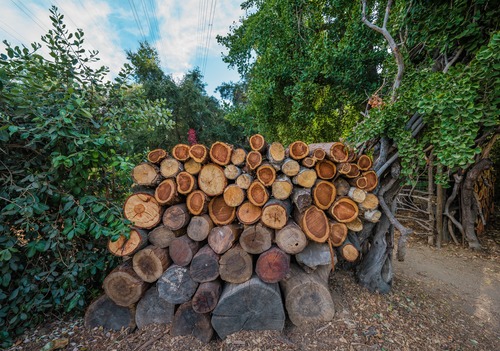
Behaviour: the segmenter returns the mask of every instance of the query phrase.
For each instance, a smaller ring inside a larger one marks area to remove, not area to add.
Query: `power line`
[[[208,60],[208,55],[210,43],[214,20],[216,7],[217,3],[217,0],[212,0],[212,5],[211,17],[209,25],[209,31],[207,37],[207,42],[205,52],[203,65],[202,74],[205,75],[207,62]]]
[[[48,29],[37,17],[37,16],[32,13],[24,4],[20,3],[19,4],[17,3],[13,0],[10,1],[24,13],[34,22],[41,28],[43,32],[49,31],[48,30]]]
[[[23,45],[23,40],[18,37],[10,32],[10,31],[5,28],[1,26],[0,25],[0,29],[1,29],[10,36],[19,42]],[[7,23],[3,22],[0,21],[0,23],[1,23],[8,27],[15,33],[21,36],[21,37],[23,36],[19,33],[9,25]]]
[[[137,10],[135,6],[134,0],[128,0],[130,6],[132,10],[134,18],[144,41],[146,41],[146,37],[143,30],[142,25],[139,18]]]

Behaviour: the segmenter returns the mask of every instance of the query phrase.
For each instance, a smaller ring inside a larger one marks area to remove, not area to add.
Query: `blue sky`
[[[184,73],[196,66],[200,67],[204,73],[207,93],[213,96],[215,88],[223,82],[236,81],[240,78],[235,70],[230,70],[222,60],[221,54],[225,49],[217,43],[215,38],[217,34],[227,34],[230,25],[244,15],[239,5],[242,0],[0,0],[1,7],[0,16],[0,41],[6,40],[16,45],[23,44],[27,46],[34,41],[41,42],[40,37],[50,28],[49,9],[54,4],[65,16],[65,21],[69,29],[83,28],[86,38],[86,48],[99,50],[100,64],[110,67],[111,79],[126,61],[125,50],[135,50],[140,40],[146,39],[157,48],[164,71],[173,75],[175,79],[181,79]]]

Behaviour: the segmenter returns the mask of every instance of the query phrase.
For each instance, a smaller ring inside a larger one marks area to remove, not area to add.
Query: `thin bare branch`
[[[450,68],[457,60],[462,52],[463,52],[464,48],[462,45],[450,61],[446,62],[446,64],[443,70],[443,73],[446,73]]]
[[[383,27],[381,28],[387,29],[387,25],[389,17],[390,9],[392,5],[392,0],[388,0],[387,6],[386,7],[384,19],[383,23]]]

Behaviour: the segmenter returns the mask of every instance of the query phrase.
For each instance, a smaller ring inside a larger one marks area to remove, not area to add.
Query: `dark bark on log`
[[[160,298],[164,299],[169,302],[175,304],[180,304],[189,301],[195,293],[198,286],[198,282],[195,282],[190,276],[188,267],[182,267],[175,265],[171,265],[163,274],[157,282],[157,287]]]
[[[193,240],[198,241],[202,241],[206,239],[214,226],[213,221],[211,220],[209,215],[205,214],[206,215],[192,217],[192,218],[187,228],[187,235]]]
[[[222,284],[220,280],[216,280],[212,281],[206,282],[200,284],[192,300],[192,304],[193,310],[197,313],[208,313],[215,309],[217,305],[220,295],[222,291]]]
[[[178,307],[173,319],[171,332],[172,336],[186,336],[191,335],[203,342],[207,343],[212,339],[214,331],[211,325],[210,314],[208,313],[203,314],[195,312],[190,301]]]
[[[150,245],[137,253],[132,257],[133,268],[137,275],[145,282],[152,283],[159,279],[159,278],[171,263],[171,260],[166,249],[159,248],[153,245]]]
[[[229,283],[241,283],[245,282],[251,278],[253,271],[253,267],[252,256],[245,251],[238,243],[222,255],[219,262],[219,271],[221,279]]]
[[[97,327],[101,327],[106,330],[113,330],[118,331],[124,328],[128,328],[130,332],[135,329],[136,325],[135,320],[135,307],[134,305],[126,307],[117,305],[106,295],[102,295],[91,303],[89,307],[87,308],[84,319],[84,324],[87,329],[93,329]]]
[[[174,314],[175,305],[159,297],[159,295],[155,285],[149,289],[138,303],[136,310],[135,319],[138,329],[141,329],[146,326],[152,324],[167,324],[172,322]]]
[[[149,285],[138,276],[133,269],[131,260],[130,260],[123,263],[108,274],[103,283],[103,287],[106,294],[115,304],[122,306],[130,306],[138,301],[143,295],[149,286]]]
[[[211,247],[207,244],[200,249],[193,258],[190,267],[190,274],[193,280],[200,283],[204,282],[213,281],[219,277],[219,267],[220,255],[214,252]]]
[[[292,201],[299,213],[303,213],[306,209],[312,205],[312,202],[311,189],[307,189],[296,187],[295,187],[292,194]]]
[[[233,244],[237,241],[242,230],[242,226],[238,224],[234,223],[229,225],[214,227],[211,231],[208,237],[208,243],[213,250],[218,254],[222,254],[231,248]]]
[[[168,228],[174,231],[182,229],[188,225],[191,218],[191,216],[187,209],[186,203],[184,203],[172,206],[166,209],[163,215],[163,224]]]
[[[170,245],[171,241],[175,238],[183,235],[187,232],[183,229],[173,231],[165,226],[161,225],[152,230],[148,235],[149,242],[154,245],[161,248],[166,248]]]
[[[309,242],[305,249],[299,253],[295,255],[298,264],[309,268],[308,271],[316,270],[318,266],[325,266],[331,264],[331,257],[330,250],[328,244],[324,243]]]
[[[200,247],[200,242],[193,240],[186,235],[173,239],[169,247],[169,255],[172,260],[176,265],[181,266],[188,266],[196,253],[197,253]]]

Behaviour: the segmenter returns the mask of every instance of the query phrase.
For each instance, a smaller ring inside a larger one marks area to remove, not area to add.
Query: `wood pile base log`
[[[335,312],[328,285],[329,274],[336,264],[340,266],[362,267],[365,273],[382,258],[378,252],[382,234],[374,238],[369,229],[386,227],[387,219],[380,210],[377,192],[378,180],[370,156],[355,153],[354,149],[340,142],[308,145],[300,140],[287,145],[267,142],[261,134],[250,137],[248,149],[236,148],[223,142],[215,142],[212,146],[179,144],[170,151],[157,149],[150,152],[147,159],[133,169],[134,190],[124,203],[124,216],[134,225],[116,241],[109,241],[108,248],[111,253],[126,260],[106,276],[103,284],[106,295],[95,301],[87,310],[86,325],[90,327],[101,325],[110,329],[143,327],[152,323],[172,323],[171,335],[191,335],[207,343],[216,332],[221,339],[238,330],[282,330],[285,322],[285,308],[292,323],[297,325],[331,320]]]

